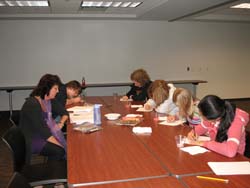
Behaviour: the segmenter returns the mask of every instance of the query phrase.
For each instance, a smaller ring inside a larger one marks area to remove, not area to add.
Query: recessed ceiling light
[[[132,5],[131,3],[129,7],[134,8],[140,5],[142,2],[133,2]]]
[[[139,6],[142,2],[132,2],[126,1],[128,2],[122,2],[114,1],[116,2],[109,1],[105,2],[107,1],[82,1],[81,6],[82,8],[99,7],[104,7],[109,8],[107,7],[120,8],[135,8]]]
[[[246,9],[250,9],[250,3],[243,3],[236,5],[230,7],[233,8],[237,8]]]
[[[131,3],[132,2],[122,2],[124,3],[120,6],[124,8],[125,8],[129,6]]]
[[[28,6],[41,7],[47,7],[49,6],[49,2],[47,0],[37,1],[23,1],[25,0],[21,1],[9,1],[5,0],[7,1],[0,1],[0,6],[13,6],[24,7],[22,6],[27,7],[27,6],[30,7]]]
[[[112,5],[112,7],[118,7],[123,3],[121,2],[113,2]]]

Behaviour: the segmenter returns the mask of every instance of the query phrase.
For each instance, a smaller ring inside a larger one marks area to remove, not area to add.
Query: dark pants
[[[65,160],[65,150],[61,147],[55,144],[48,142],[47,142],[43,148],[40,154],[48,157],[48,160]]]

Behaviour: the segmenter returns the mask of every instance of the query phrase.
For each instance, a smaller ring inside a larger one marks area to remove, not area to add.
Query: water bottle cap
[[[103,104],[94,104],[94,108],[100,108],[102,105]]]

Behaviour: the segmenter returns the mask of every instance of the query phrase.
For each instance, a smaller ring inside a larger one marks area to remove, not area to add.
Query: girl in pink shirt
[[[196,145],[200,145],[218,153],[228,157],[234,157],[238,153],[243,155],[245,148],[245,127],[249,121],[249,117],[248,113],[237,108],[233,105],[227,101],[223,100],[217,96],[213,95],[208,95],[201,100],[198,106],[202,119],[201,123],[195,127],[195,131],[191,130],[188,134],[188,139],[192,140],[192,144]],[[196,140],[197,136],[204,134],[208,134],[211,140],[202,142]]]

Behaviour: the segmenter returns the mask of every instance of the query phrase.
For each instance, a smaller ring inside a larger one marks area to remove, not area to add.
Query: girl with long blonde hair
[[[172,115],[176,114],[178,112],[178,108],[173,102],[172,97],[175,90],[176,89],[173,84],[166,84],[168,83],[164,80],[155,80],[150,86],[148,92],[148,94],[150,98],[144,105],[144,108],[147,110],[154,109],[159,113],[163,113],[167,114]]]

